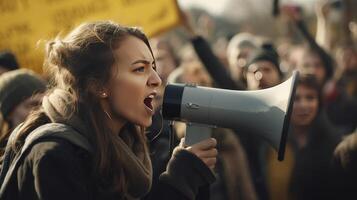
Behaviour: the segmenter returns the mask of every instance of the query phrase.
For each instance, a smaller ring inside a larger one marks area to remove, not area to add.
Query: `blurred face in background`
[[[319,83],[322,84],[324,81],[326,77],[326,72],[325,67],[320,57],[314,53],[304,53],[302,58],[301,58],[299,63],[298,66],[299,70],[304,74],[310,74],[314,75]]]
[[[187,64],[186,66],[182,66],[184,67],[183,76],[184,82],[188,83],[192,83],[196,84],[200,86],[211,87],[212,85],[212,81],[209,74],[208,73],[203,67],[202,65],[197,62],[192,62],[194,63]]]
[[[248,59],[255,50],[254,48],[250,47],[241,47],[243,48],[238,48],[231,52],[228,58],[230,67],[231,73],[234,73],[235,77],[239,79],[242,77],[244,67],[246,67],[248,60]]]
[[[0,65],[0,75],[4,73],[9,71],[9,69]]]
[[[249,90],[264,89],[275,86],[281,82],[279,73],[277,69],[272,62],[261,60],[263,61],[258,61],[252,64],[248,67],[247,76],[247,80],[248,88]]]
[[[341,49],[337,53],[337,58],[338,66],[343,69],[341,70],[348,71],[357,71],[357,53],[353,48],[349,47]]]
[[[227,57],[229,64],[230,72],[233,79],[237,81],[237,80],[241,80],[245,77],[242,76],[244,72],[244,67],[247,67],[248,58],[256,51],[259,45],[256,36],[253,35],[249,33],[241,32],[232,37],[229,42],[227,48]]]
[[[40,105],[41,105],[42,99],[44,95],[43,93],[38,93],[29,98],[26,99],[19,104],[12,110],[7,118],[11,123],[12,126],[15,127],[24,121],[32,110],[36,107]]]
[[[314,89],[301,84],[297,86],[296,92],[291,119],[292,124],[295,126],[309,126],[316,117],[318,112],[319,101],[318,98],[318,92]]]
[[[165,85],[167,78],[172,71],[176,68],[176,63],[174,58],[171,52],[170,51],[170,45],[165,41],[163,41],[159,39],[154,39],[150,40],[150,42],[152,44],[152,48],[156,63],[157,68],[157,72]]]
[[[235,66],[236,64],[236,67],[241,68],[245,67],[247,63],[247,60],[253,51],[254,49],[246,47],[247,48],[242,48],[237,51]]]

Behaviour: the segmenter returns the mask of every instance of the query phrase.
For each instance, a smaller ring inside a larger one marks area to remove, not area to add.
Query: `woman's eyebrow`
[[[146,60],[137,60],[133,62],[132,65],[139,63],[148,64],[150,64],[150,62]],[[153,63],[154,63],[154,62],[153,61]]]

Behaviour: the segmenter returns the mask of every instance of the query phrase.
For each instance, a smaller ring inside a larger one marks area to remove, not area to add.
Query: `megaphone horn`
[[[294,71],[292,76],[284,82],[276,86],[266,89],[251,91],[243,91],[220,89],[179,84],[170,84],[166,86],[164,94],[162,112],[164,118],[168,120],[174,120],[227,128],[243,131],[248,131],[259,136],[269,142],[278,152],[278,160],[283,160],[284,156],[290,119],[295,93],[298,76],[298,72]]]

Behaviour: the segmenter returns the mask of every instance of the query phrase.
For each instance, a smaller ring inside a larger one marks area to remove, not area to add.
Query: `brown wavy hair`
[[[110,132],[108,125],[104,123],[106,117],[99,102],[100,99],[98,90],[98,86],[103,86],[112,78],[111,69],[116,60],[113,54],[113,50],[119,47],[122,41],[129,36],[133,36],[143,41],[153,54],[147,38],[139,29],[131,27],[125,27],[110,21],[99,21],[101,22],[83,23],[62,39],[58,37],[52,41],[48,42],[46,48],[45,69],[50,80],[50,85],[52,89],[57,88],[62,89],[72,94],[74,103],[68,106],[72,113],[77,115],[87,123],[92,130],[92,135],[89,139],[96,149],[93,161],[93,175],[99,183],[114,192],[121,194],[127,192],[127,181],[122,167],[124,162],[117,148],[118,144],[115,138],[119,136]],[[126,143],[132,148],[134,153],[138,155],[143,152],[147,151],[147,145],[143,127],[137,127],[135,124],[127,123],[121,132],[128,132],[130,136],[127,134],[119,134]],[[20,130],[19,136],[15,142],[14,147],[15,150],[21,148],[24,140],[29,133],[40,125],[51,122],[49,118],[44,112],[42,108],[31,114],[24,123]]]

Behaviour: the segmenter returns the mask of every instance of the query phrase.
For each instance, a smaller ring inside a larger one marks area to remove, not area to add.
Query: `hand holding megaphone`
[[[218,152],[216,148],[217,142],[214,138],[208,138],[190,146],[185,145],[185,138],[182,138],[178,147],[179,148],[184,148],[188,151],[195,155],[199,158],[212,170],[214,169],[217,159]]]

